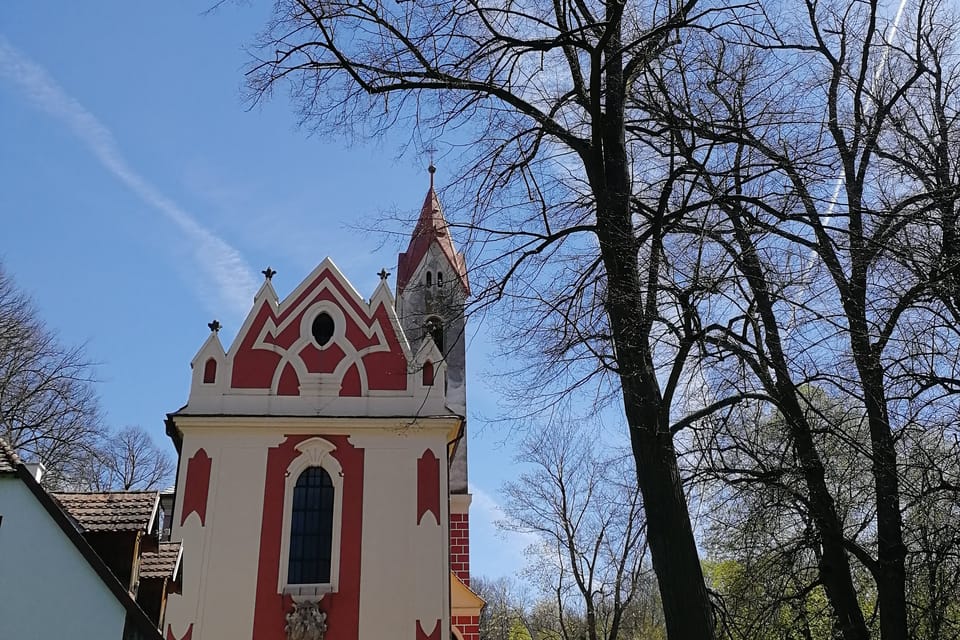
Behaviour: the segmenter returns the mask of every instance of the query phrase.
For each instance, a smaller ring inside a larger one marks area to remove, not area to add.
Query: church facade
[[[330,259],[324,260],[282,301],[274,291],[270,269],[236,338],[226,351],[220,342],[217,323],[192,362],[192,381],[188,404],[168,417],[167,429],[180,454],[171,538],[183,542],[182,593],[170,596],[163,629],[167,640],[214,640],[219,638],[362,640],[399,639],[420,640],[477,640],[481,601],[469,588],[469,494],[467,488],[464,302],[470,290],[463,257],[455,248],[432,183],[408,247],[398,260],[396,294],[389,287],[386,271],[370,299],[364,299]]]

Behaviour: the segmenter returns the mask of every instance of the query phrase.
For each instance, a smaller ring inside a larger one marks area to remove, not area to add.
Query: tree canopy
[[[506,0],[281,0],[255,51],[248,86],[255,101],[279,87],[289,88],[306,126],[332,134],[409,130],[415,142],[451,138],[463,145],[452,212],[470,243],[476,306],[500,305],[513,353],[525,359],[528,384],[516,386],[524,411],[547,406],[602,379],[622,403],[668,635],[672,638],[715,638],[723,616],[714,616],[694,536],[685,481],[711,477],[729,490],[754,483],[783,492],[768,506],[793,526],[803,523],[803,565],[829,613],[831,630],[846,639],[911,637],[946,618],[912,592],[915,581],[956,539],[931,547],[920,532],[939,526],[914,508],[928,499],[955,499],[960,344],[957,127],[955,12],[950,3],[926,0],[890,7],[874,2],[803,0],[752,2],[584,0],[533,2]],[[782,540],[780,530],[756,529],[765,544]],[[826,411],[818,399],[824,394],[843,412]],[[844,446],[860,456],[837,456]]]

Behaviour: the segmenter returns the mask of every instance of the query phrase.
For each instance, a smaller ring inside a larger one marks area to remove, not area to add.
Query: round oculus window
[[[321,347],[326,345],[333,337],[335,326],[333,319],[328,313],[322,311],[313,321],[311,331],[315,340]]]

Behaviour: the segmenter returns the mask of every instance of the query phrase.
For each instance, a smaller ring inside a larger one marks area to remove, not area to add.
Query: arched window
[[[216,382],[217,364],[215,358],[209,358],[206,362],[204,367],[203,380],[203,384],[212,384]]]
[[[426,273],[426,286],[429,287],[432,285],[432,274],[429,270]]]
[[[322,467],[312,466],[305,469],[298,478],[294,489],[290,528],[290,541],[287,578],[288,584],[324,584],[330,582],[333,529],[334,499],[335,491],[329,474]]]
[[[434,367],[432,362],[428,361],[423,364],[422,381],[423,386],[432,386],[434,383]]]
[[[437,276],[437,286],[439,287],[443,287],[443,273],[438,271]]]
[[[278,576],[278,593],[300,596],[313,596],[338,592],[343,509],[344,479],[343,471],[333,452],[337,449],[334,444],[320,437],[312,437],[295,445],[295,449],[301,454],[293,458],[287,467],[284,477],[282,532]]]
[[[432,338],[438,349],[443,353],[444,349],[444,335],[443,322],[438,318],[432,317],[427,320],[425,327],[427,332]]]

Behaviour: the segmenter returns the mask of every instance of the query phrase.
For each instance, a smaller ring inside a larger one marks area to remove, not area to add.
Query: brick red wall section
[[[479,627],[479,616],[453,616],[452,623],[460,632],[464,640],[480,640]]]
[[[470,585],[469,546],[469,513],[450,513],[450,566],[453,573],[468,586]]]

